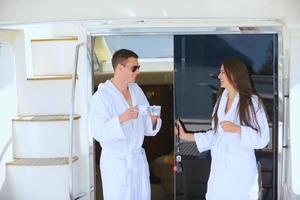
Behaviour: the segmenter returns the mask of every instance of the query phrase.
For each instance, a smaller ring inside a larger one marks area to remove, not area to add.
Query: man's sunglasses
[[[130,67],[132,72],[134,72],[132,73],[136,72],[136,70],[140,69],[140,65],[135,65]],[[127,66],[125,65],[121,64],[125,67]]]
[[[132,72],[136,72],[136,70],[140,69],[140,65],[134,65],[136,66],[132,66],[131,69]]]

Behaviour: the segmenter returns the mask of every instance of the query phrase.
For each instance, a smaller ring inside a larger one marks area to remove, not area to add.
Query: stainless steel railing
[[[69,169],[69,194],[70,200],[74,200],[73,193],[73,153],[74,127],[74,117],[75,97],[76,82],[77,76],[77,69],[78,63],[79,51],[80,47],[84,45],[85,44],[81,43],[76,45],[75,59],[74,62],[74,70],[72,76],[72,87],[71,102],[69,120],[70,121],[69,128],[69,155],[68,159]]]

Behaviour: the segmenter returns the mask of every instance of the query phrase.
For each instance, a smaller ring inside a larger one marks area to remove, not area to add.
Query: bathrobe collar
[[[237,116],[238,110],[238,105],[240,97],[239,98],[239,93],[235,94],[237,95],[235,96],[230,109],[229,109],[227,113],[225,113],[225,110],[228,98],[228,91],[229,90],[225,89],[221,97],[219,106],[218,111],[218,119],[219,123],[223,121],[233,121],[236,116]]]
[[[107,86],[109,90],[113,92],[121,98],[126,106],[127,107],[129,108],[129,105],[122,93],[117,88],[112,82],[111,80],[107,80],[103,85]],[[131,82],[129,85],[128,83],[128,87],[131,98],[133,108],[135,105],[136,107],[136,100],[133,90]],[[101,83],[99,86],[100,87]]]

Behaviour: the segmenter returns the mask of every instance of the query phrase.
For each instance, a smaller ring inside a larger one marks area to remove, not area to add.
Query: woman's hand
[[[240,126],[233,123],[229,121],[222,121],[221,124],[220,124],[224,131],[225,132],[241,133],[241,128]]]
[[[176,136],[178,134],[179,134],[179,138],[183,140],[191,141],[195,141],[194,136],[194,134],[190,134],[186,132],[185,131],[180,122],[177,119],[176,124],[175,128],[174,128]]]

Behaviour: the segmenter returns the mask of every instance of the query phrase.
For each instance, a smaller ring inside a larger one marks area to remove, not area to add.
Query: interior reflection
[[[117,49],[126,48],[136,52],[139,56],[140,73],[136,81],[142,89],[151,105],[162,105],[161,115],[162,121],[162,126],[158,134],[154,137],[145,137],[143,147],[146,153],[150,171],[151,195],[151,200],[161,200],[174,199],[174,180],[173,165],[174,165],[173,152],[174,145],[173,122],[173,37],[164,35],[154,35],[150,36],[140,35],[113,35],[109,36],[98,36],[92,37],[90,55],[92,61],[93,71],[93,77],[94,93],[97,89],[98,85],[113,77],[113,70],[111,60],[112,55]],[[94,169],[95,199],[99,200],[103,198],[101,177],[99,164],[99,160],[101,152],[101,147],[98,142],[94,139]]]

